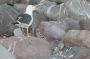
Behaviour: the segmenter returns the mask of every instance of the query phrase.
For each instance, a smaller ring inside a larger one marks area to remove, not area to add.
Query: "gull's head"
[[[34,13],[32,12],[43,13],[43,9],[37,5],[28,5],[26,9],[25,13],[31,15]]]
[[[33,5],[28,5],[25,12],[27,14],[32,15],[33,11],[37,10],[35,9],[37,8]]]

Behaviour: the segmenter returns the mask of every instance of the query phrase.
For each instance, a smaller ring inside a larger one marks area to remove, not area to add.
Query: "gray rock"
[[[56,59],[89,59],[90,57],[89,56],[90,54],[90,50],[86,48],[83,48],[82,46],[82,48],[78,46],[73,46],[71,47],[67,47],[69,48],[64,47],[63,49],[58,51],[57,53],[53,54],[53,59],[55,58]]]
[[[11,52],[10,54],[7,49],[1,45],[0,46],[0,59],[16,59],[12,54],[11,56]]]
[[[16,28],[14,31],[14,36],[19,37],[24,36],[21,30],[21,28]]]
[[[27,6],[27,4],[16,4],[15,3],[14,8],[21,13],[24,13]]]
[[[62,18],[64,19],[60,19],[60,20],[65,22],[67,24],[68,30],[80,30],[81,29],[80,22],[81,21],[70,18]]]
[[[66,43],[67,42],[71,44],[83,47],[90,48],[90,44],[88,43],[90,43],[89,39],[90,35],[90,31],[86,30],[71,30],[67,32],[67,33],[63,38],[64,42]]]
[[[37,6],[36,4],[36,11],[40,13],[44,13],[46,16],[48,8],[53,5],[57,5],[56,4],[55,2],[51,2],[47,0],[42,0],[41,2],[40,0],[40,4],[39,2]]]
[[[61,40],[61,38],[65,35],[65,31],[67,28],[66,24],[62,22],[52,21],[48,22],[41,22],[39,28],[41,33],[47,37],[48,38],[54,39],[57,40]]]
[[[13,7],[6,5],[2,4],[4,5],[0,5],[0,36],[5,35],[5,36],[9,36],[13,35],[13,31],[15,27],[14,26],[13,24],[12,26],[13,21],[14,23],[17,16],[17,15],[20,13],[16,11]]]
[[[88,19],[86,20],[81,20],[80,23],[81,29],[86,30],[90,30],[90,20]]]
[[[44,14],[40,14],[36,12],[33,13],[33,18],[34,20],[32,26],[32,32],[34,36],[38,36],[36,35],[37,29],[42,21],[47,21],[48,19]]]
[[[48,0],[51,1],[58,3],[64,3],[68,1],[69,0]]]
[[[90,56],[89,58],[90,54],[90,50],[88,49],[83,49],[77,53],[73,59],[90,59]]]

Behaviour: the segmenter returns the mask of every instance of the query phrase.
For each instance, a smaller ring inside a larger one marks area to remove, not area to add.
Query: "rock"
[[[14,8],[20,12],[20,13],[24,13],[27,6],[27,4],[16,4],[15,3]]]
[[[52,20],[56,20],[59,19],[61,16],[60,14],[62,14],[62,13],[60,13],[60,10],[61,10],[62,5],[52,5],[52,6],[50,6],[47,10],[46,14],[48,16],[48,18],[52,19]],[[60,14],[59,14],[60,13]]]
[[[39,28],[40,22],[44,21],[48,21],[47,15],[46,17],[44,14],[40,14],[36,12],[33,12],[33,18],[34,20],[32,26],[32,34],[33,32],[34,36],[38,36],[36,34],[38,26]]]
[[[15,27],[13,26],[15,25],[10,24],[15,21],[16,18],[19,13],[19,12],[16,11],[13,7],[6,5],[2,4],[4,5],[0,5],[0,36],[4,36],[2,35],[8,36],[12,36],[13,35],[13,31]]]
[[[69,0],[48,0],[51,1],[58,3],[58,4],[67,2]]]
[[[63,11],[63,9],[61,12],[65,12],[64,15],[66,16],[67,13],[67,17],[73,18],[74,19],[79,20],[86,19],[84,20],[89,19],[89,16],[90,14],[88,9],[90,9],[89,3],[87,1],[81,0],[71,0],[67,1],[64,5],[64,8],[67,8]],[[72,4],[73,5],[70,4],[71,2]],[[86,14],[87,16],[85,16]],[[84,11],[86,12],[83,12]],[[89,15],[87,15],[87,14],[88,14]]]
[[[20,37],[24,36],[21,30],[21,28],[16,28],[14,31],[14,36],[19,37]]]
[[[89,41],[90,35],[90,31],[86,30],[72,30],[68,31],[66,35],[65,36],[64,38],[63,36],[64,44],[66,42],[76,45],[84,47],[90,48],[90,39]]]
[[[38,13],[42,13],[46,15],[47,13],[48,8],[53,5],[57,5],[56,4],[55,2],[51,2],[47,0],[41,0],[43,1],[39,1],[41,2],[36,5],[36,10]]]
[[[67,24],[68,30],[80,30],[81,29],[80,25],[80,21],[78,20],[77,20],[70,18],[65,18],[61,19],[63,21]]]
[[[88,19],[86,20],[81,20],[80,23],[81,29],[86,30],[90,30],[89,24],[90,26],[90,20]]]
[[[49,56],[38,56],[37,59],[53,59]]]
[[[86,0],[86,1],[90,3],[90,0]]]
[[[47,38],[57,40],[61,40],[61,38],[65,35],[65,31],[67,28],[66,24],[63,22],[51,21],[47,22],[41,22],[39,28],[41,33],[47,37]]]
[[[27,4],[31,4],[35,5],[39,3],[39,2],[43,0],[21,0],[20,3]]]
[[[0,4],[4,4],[8,2],[9,1],[14,1],[12,0],[0,0]]]
[[[0,46],[0,59],[16,59],[15,56],[11,55],[7,50],[6,48],[1,45]]]
[[[75,55],[73,59],[90,59],[90,50],[88,49],[83,49],[81,50]]]
[[[46,21],[42,22],[41,21],[39,28],[38,27],[38,32],[40,32],[41,39],[42,38],[46,40],[50,43],[50,47],[53,49],[58,46],[59,41],[63,39],[61,38],[65,35],[65,31],[67,28],[66,24],[63,22],[52,21],[46,22],[48,21],[44,22]],[[38,35],[38,34],[37,33],[37,35]]]
[[[69,48],[64,47],[62,50],[58,50],[58,52],[54,53],[53,56],[54,58],[59,59],[86,59],[88,55],[89,56],[90,55],[89,51],[90,53],[90,50],[82,47],[77,46],[73,46],[71,47],[67,47]],[[54,52],[58,49],[58,48],[59,47],[55,48]]]
[[[21,3],[28,4],[29,4],[31,0],[21,0]]]
[[[8,49],[8,51],[15,55],[17,59],[36,59],[36,57],[41,56],[50,56],[51,52],[51,48],[49,47],[49,43],[46,41],[38,38],[30,37],[9,37],[11,38],[1,39],[1,41],[0,41],[3,46]]]

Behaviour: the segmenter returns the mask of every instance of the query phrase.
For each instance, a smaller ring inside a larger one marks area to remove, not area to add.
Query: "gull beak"
[[[43,13],[42,7],[41,9],[38,5],[34,5],[33,7],[33,11],[39,13]]]
[[[17,22],[13,22],[15,23],[10,23],[14,25],[16,24],[20,24]]]
[[[38,10],[37,6],[34,5],[33,7],[33,11],[37,11]]]

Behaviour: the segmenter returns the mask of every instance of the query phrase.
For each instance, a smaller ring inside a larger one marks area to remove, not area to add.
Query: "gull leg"
[[[21,27],[22,34],[24,35],[24,29]]]
[[[27,37],[29,37],[29,32],[28,28],[26,28],[27,32]]]

